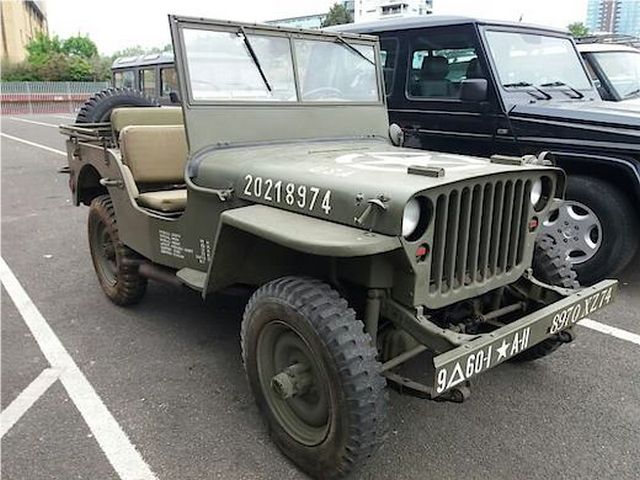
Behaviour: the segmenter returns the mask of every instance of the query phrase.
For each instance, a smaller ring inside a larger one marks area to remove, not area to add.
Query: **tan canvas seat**
[[[113,130],[117,133],[121,132],[126,127],[132,125],[183,125],[183,116],[181,107],[166,106],[168,107],[125,107],[113,109],[110,118]]]
[[[138,203],[142,206],[164,212],[171,212],[182,211],[186,207],[187,197],[187,189],[179,189],[177,190],[147,192],[140,194],[137,199]]]
[[[164,212],[177,212],[185,209],[187,198],[187,191],[183,188],[175,188],[175,185],[184,185],[184,172],[187,155],[187,149],[185,133],[183,125],[130,125],[124,127],[120,133],[120,144],[122,159],[125,166],[126,175],[130,176],[128,186],[133,190],[136,201],[142,206]]]

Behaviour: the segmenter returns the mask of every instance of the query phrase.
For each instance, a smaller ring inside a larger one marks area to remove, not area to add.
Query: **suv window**
[[[476,43],[472,32],[459,30],[455,32],[432,33],[412,39],[410,53],[407,83],[407,92],[410,97],[419,98],[445,98],[458,99],[459,95],[461,82],[466,79],[479,78],[486,78],[478,59]]]
[[[123,71],[118,71],[114,73],[114,86],[120,88],[135,88],[135,72],[132,70],[127,70]]]
[[[152,97],[156,97],[156,73],[155,69],[145,69],[141,71],[141,91],[146,95]]]
[[[396,67],[399,42],[397,38],[382,38],[380,41],[380,53],[384,79],[386,95],[388,96],[392,94]]]
[[[167,68],[161,68],[160,73],[161,84],[160,86],[161,96],[168,97],[172,91],[177,92],[179,91],[177,76],[175,68],[171,67]]]

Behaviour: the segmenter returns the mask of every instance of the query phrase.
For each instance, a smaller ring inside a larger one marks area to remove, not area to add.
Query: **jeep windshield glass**
[[[610,85],[621,99],[627,99],[636,97],[640,97],[640,52],[626,51],[614,51],[610,52],[602,52],[594,53],[593,57],[609,82]]]
[[[289,40],[286,37],[247,35],[248,43],[241,32],[225,32],[206,30],[184,29],[184,39],[191,92],[194,100],[241,100],[264,101],[296,101],[296,94]],[[255,61],[252,53],[259,59],[259,64]]]
[[[379,98],[374,50],[372,45],[352,44],[346,45],[331,38],[324,40],[292,40],[287,36],[268,35],[237,32],[220,31],[189,28],[183,30],[189,84],[193,100],[204,101],[349,102],[378,102]],[[292,49],[294,48],[299,85],[296,90]]]
[[[532,87],[541,88],[547,95],[555,97],[568,88],[581,94],[582,90],[590,91],[592,87],[578,55],[571,41],[565,38],[518,32],[494,31],[486,31],[486,36],[491,54],[501,84],[512,90],[517,87],[525,90]],[[567,94],[561,94],[565,99]]]

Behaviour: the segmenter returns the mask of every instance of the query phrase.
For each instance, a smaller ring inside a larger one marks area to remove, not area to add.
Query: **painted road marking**
[[[624,340],[640,345],[640,335],[629,332],[625,330],[614,327],[589,319],[584,319],[580,321],[579,320],[578,324],[587,328]]]
[[[122,480],[158,480],[119,425],[37,308],[2,257],[0,257],[0,279],[44,355],[53,368],[60,371],[60,380],[114,469]]]
[[[52,368],[47,368],[41,372],[39,376],[29,384],[30,385],[17,396],[5,410],[0,413],[0,439],[4,436],[30,408],[48,389],[60,376],[60,372]]]
[[[38,148],[60,155],[67,156],[65,152],[43,145],[33,142],[17,137],[4,133],[0,133],[0,136],[19,142]]]
[[[10,121],[11,120],[32,124],[55,128],[59,128],[59,125],[48,123],[31,120],[15,117],[9,117]]]

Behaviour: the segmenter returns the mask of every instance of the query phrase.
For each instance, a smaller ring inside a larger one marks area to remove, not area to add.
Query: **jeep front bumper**
[[[398,305],[389,303],[383,306],[386,315],[396,326],[410,334],[420,345],[386,362],[382,369],[390,384],[405,392],[425,398],[439,400],[462,401],[468,394],[467,384],[469,379],[516,356],[549,338],[571,337],[565,331],[572,328],[576,323],[613,302],[617,293],[618,285],[617,280],[604,280],[595,285],[570,294],[536,311],[491,332],[477,335],[460,334],[438,327],[422,315],[421,311],[416,315]],[[413,381],[391,371],[397,366],[425,350],[436,352],[431,358],[433,363],[427,369],[426,384]],[[567,290],[536,284],[540,286],[553,289],[566,294]]]
[[[436,395],[440,395],[475,376],[508,360],[539,343],[563,331],[573,327],[577,322],[613,302],[619,286],[617,280],[605,280],[593,286],[584,289],[494,331],[483,335],[458,347],[434,357],[433,377],[430,382]]]

